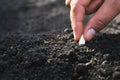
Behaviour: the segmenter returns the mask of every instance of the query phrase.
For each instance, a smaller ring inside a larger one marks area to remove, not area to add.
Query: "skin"
[[[120,13],[120,0],[66,0],[66,5],[71,7],[70,13],[71,25],[73,30],[74,38],[77,42],[79,40],[82,34],[83,34],[86,41],[88,41],[92,39],[96,33],[97,32],[104,28],[110,21]],[[85,26],[83,26],[83,23],[85,15],[87,15],[91,14],[94,13],[94,15],[93,15]]]

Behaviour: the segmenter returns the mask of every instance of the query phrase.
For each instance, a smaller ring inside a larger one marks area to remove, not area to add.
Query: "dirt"
[[[51,33],[55,32],[59,32],[64,31],[65,28],[70,28],[69,10],[70,9],[66,7],[64,3],[64,1],[60,0],[34,0],[36,1],[30,0],[20,0],[22,1],[17,0],[13,0],[12,2],[9,0],[1,0],[0,3],[1,3],[0,8],[1,8],[0,11],[0,35],[5,34],[9,32],[15,32],[30,33],[35,34],[35,33],[39,34],[38,33],[42,34],[47,33],[47,34],[51,32]]]
[[[32,4],[24,3],[26,4],[21,6],[22,2],[18,5],[15,5],[15,7],[11,5],[5,7],[5,9],[4,10],[1,6],[1,13],[2,17],[0,17],[1,22],[0,23],[0,35],[1,33],[0,40],[0,80],[120,80],[120,26],[119,21],[114,20],[109,24],[107,28],[106,28],[95,36],[95,38],[85,44],[86,45],[80,46],[79,47],[78,42],[74,41],[72,31],[70,27],[69,14],[69,9],[64,6],[64,1],[58,0],[59,1],[53,0],[49,0],[53,2],[44,2],[44,4],[39,4],[32,2]],[[43,0],[39,0],[37,1],[41,1]],[[35,4],[37,4],[37,8],[36,6]],[[5,0],[8,1],[9,3],[9,0]]]
[[[80,47],[77,42],[74,41],[72,33],[57,34],[45,35],[24,35],[19,33],[17,34],[10,34],[3,38],[0,42],[1,43],[0,48],[0,76],[0,80],[119,80],[120,78],[120,33],[118,34],[101,34],[97,35],[94,39],[86,43],[86,45]]]

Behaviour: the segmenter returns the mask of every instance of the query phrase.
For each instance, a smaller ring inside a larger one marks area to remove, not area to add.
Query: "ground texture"
[[[53,0],[48,1],[46,0],[36,0],[28,4],[27,3],[33,0],[28,0],[28,2],[23,2],[19,3],[14,3],[15,8],[11,5],[8,6],[7,3],[9,0],[5,0],[6,2],[2,2],[6,6],[2,7],[1,6],[0,17],[0,21],[1,19],[0,26],[0,76],[0,80],[120,80],[120,27],[119,18],[116,19],[118,20],[114,20],[108,25],[109,26],[96,35],[94,39],[88,42],[87,41],[85,45],[79,47],[78,42],[77,42],[73,40],[73,34],[71,28],[70,30],[69,13],[69,9],[64,6],[64,1],[58,0],[59,1]],[[40,1],[44,1],[42,5]],[[14,1],[12,2],[16,1],[18,0],[12,0]]]

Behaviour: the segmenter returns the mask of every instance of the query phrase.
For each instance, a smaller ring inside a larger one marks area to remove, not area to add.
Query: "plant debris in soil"
[[[68,33],[57,34],[41,35],[30,35],[18,33],[14,34],[9,34],[0,39],[0,80],[120,80],[120,33],[116,34],[103,34],[101,33],[98,35],[92,40],[88,42],[87,41],[85,45],[79,47],[78,42],[73,41],[73,36],[70,32]]]

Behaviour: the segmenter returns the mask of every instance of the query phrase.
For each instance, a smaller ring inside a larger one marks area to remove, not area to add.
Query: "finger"
[[[110,1],[106,0],[99,10],[95,13],[95,15],[91,18],[86,26],[84,33],[84,38],[89,41],[90,40],[92,39],[97,31],[99,31],[105,27],[116,15],[120,13],[120,11],[118,9],[119,7],[115,5],[118,3],[114,2],[111,2],[114,0],[108,0]]]
[[[71,0],[66,0],[65,2],[66,6],[70,6],[70,4]]]
[[[95,12],[95,10],[96,12],[98,8],[103,4],[104,0],[92,0],[91,2],[86,9],[86,14],[90,14]]]
[[[72,28],[73,29],[74,39],[78,41],[80,38],[83,32],[83,22],[85,14],[85,8],[88,4],[90,1],[91,0],[72,0],[70,5],[71,7],[70,16]]]

